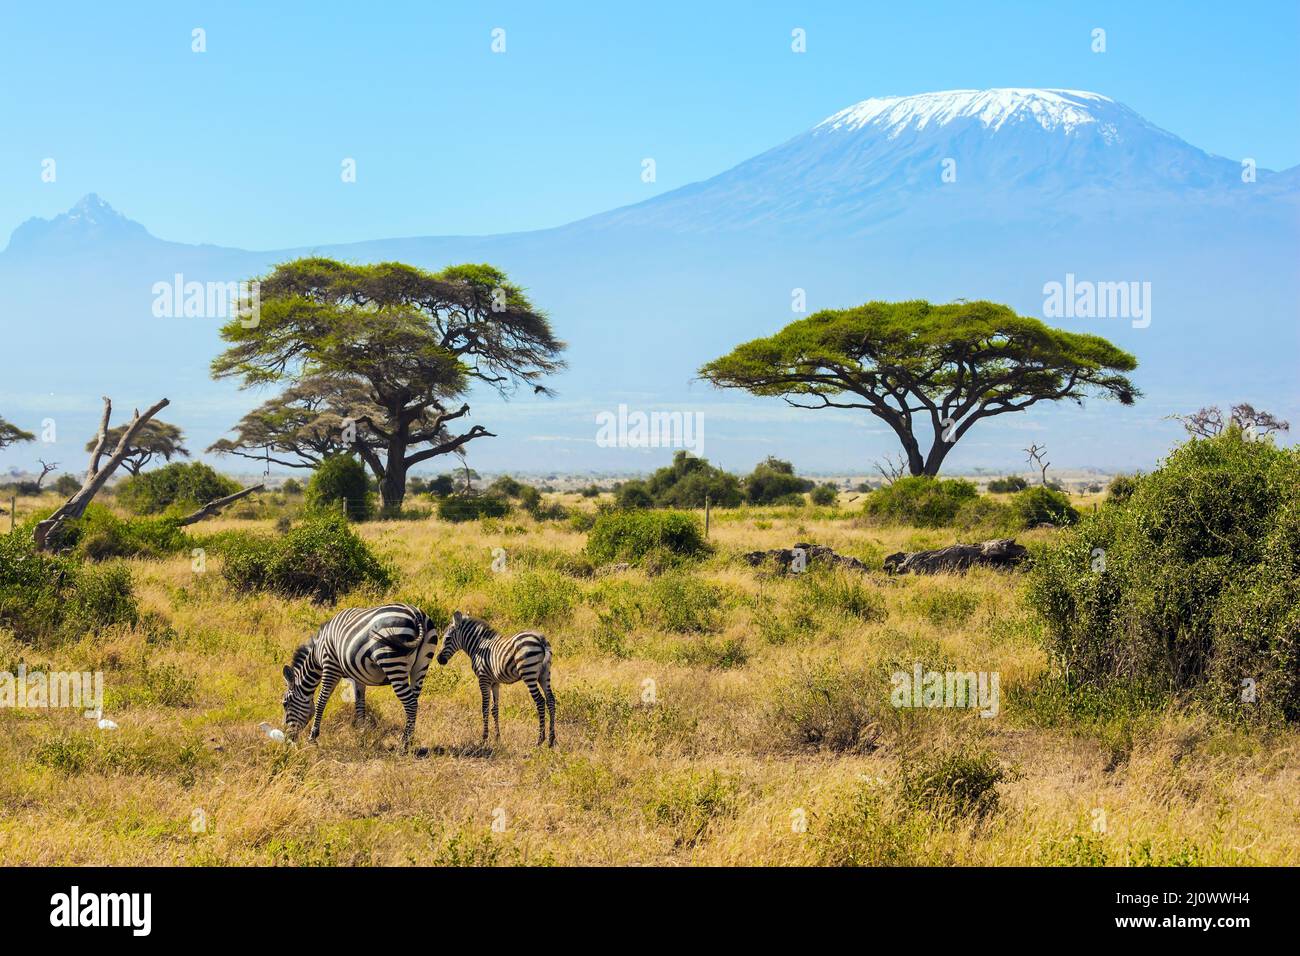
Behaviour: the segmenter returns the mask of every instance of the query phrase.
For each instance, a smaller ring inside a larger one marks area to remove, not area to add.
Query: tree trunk
[[[38,523],[33,532],[33,540],[37,550],[45,550],[52,545],[55,533],[66,520],[79,518],[104,484],[122,462],[128,453],[132,442],[141,428],[169,402],[165,397],[141,415],[137,410],[107,462],[101,467],[100,463],[107,443],[107,433],[112,410],[111,400],[104,396],[104,409],[96,444],[92,452],[82,487],[48,518]]]
[[[942,572],[963,572],[973,565],[979,565],[1000,568],[1013,568],[1024,562],[1028,556],[1027,549],[1015,543],[1013,538],[986,541],[980,544],[957,544],[941,549],[909,553],[901,552],[887,556],[884,560],[884,569],[891,574],[903,574],[907,573],[930,574]]]
[[[208,517],[219,513],[221,509],[238,500],[250,494],[263,489],[264,484],[258,484],[235,493],[209,502],[200,509],[183,518],[178,522],[178,526],[187,526]]]

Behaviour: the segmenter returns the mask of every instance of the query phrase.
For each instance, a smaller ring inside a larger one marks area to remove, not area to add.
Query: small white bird
[[[268,722],[262,722],[259,727],[268,737],[277,742],[284,742],[287,738],[282,730],[272,727]]]
[[[107,718],[100,718],[97,723],[97,727],[102,730],[114,730],[118,729],[118,725],[113,721]]]

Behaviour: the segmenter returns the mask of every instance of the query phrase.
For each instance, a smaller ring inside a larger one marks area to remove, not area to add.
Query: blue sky
[[[264,249],[395,236],[503,232],[556,225],[705,178],[790,137],[838,108],[871,96],[963,87],[1024,86],[1081,88],[1108,94],[1203,149],[1277,169],[1300,164],[1300,3],[934,3],[673,3],[610,5],[567,3],[173,3],[12,5],[1,34],[0,240],[29,215],[52,216],[92,190],[163,238]],[[340,182],[340,163],[349,156],[357,161],[357,183]],[[206,30],[207,53],[191,53],[191,30]],[[806,30],[807,53],[791,53],[791,30]],[[641,160],[656,159],[657,182],[641,182]],[[1091,30],[1106,29],[1106,53],[1091,52]],[[57,182],[41,182],[41,161],[57,160]],[[492,29],[505,29],[506,53],[491,52]]]

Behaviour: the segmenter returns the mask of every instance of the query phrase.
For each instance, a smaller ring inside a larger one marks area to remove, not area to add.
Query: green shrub
[[[801,498],[802,494],[813,488],[814,482],[796,476],[791,462],[769,457],[756,466],[754,470],[745,480],[745,494],[749,503],[758,505],[790,502],[794,498]]]
[[[959,479],[940,479],[923,476],[902,477],[869,494],[863,509],[869,518],[886,523],[912,525],[925,528],[937,528],[951,525],[964,504],[977,498],[979,492],[973,483]]]
[[[158,469],[139,473],[126,479],[116,487],[116,499],[132,513],[139,515],[158,514],[170,509],[191,511],[211,501],[240,491],[239,485],[202,463],[183,463],[175,462]]]
[[[588,536],[586,551],[593,561],[604,563],[618,562],[643,563],[653,557],[656,561],[670,563],[707,554],[710,549],[704,538],[701,523],[694,515],[676,511],[610,511],[598,516]]]
[[[489,617],[517,624],[521,627],[541,627],[558,625],[567,621],[580,596],[577,584],[558,572],[549,570],[526,570],[513,573],[504,578],[493,602],[493,609]]]
[[[1300,559],[1300,451],[1279,449],[1267,442],[1249,442],[1231,433],[1210,440],[1192,440],[1175,451],[1160,469],[1140,479],[1127,502],[1105,506],[1037,556],[1030,578],[1030,601],[1048,625],[1049,649],[1067,668],[1072,681],[1098,685],[1146,683],[1165,692],[1193,690],[1206,694],[1216,705],[1238,714],[1274,714],[1296,721],[1300,713]]]
[[[626,510],[643,509],[654,507],[654,500],[643,481],[628,481],[618,487],[615,494],[615,502],[618,508]]]
[[[511,510],[507,501],[493,495],[471,496],[456,495],[439,499],[437,512],[440,519],[450,522],[457,523],[485,518],[497,518],[506,516]]]
[[[994,479],[989,482],[986,489],[991,493],[1012,493],[1025,490],[1029,485],[1024,478],[1017,476],[1009,476],[1001,478]]]
[[[734,781],[715,770],[706,773],[694,770],[685,770],[654,777],[649,786],[651,792],[643,804],[645,815],[651,824],[668,826],[675,834],[674,844],[678,846],[694,846],[702,839],[715,819],[735,816],[740,808],[738,789]]]
[[[174,555],[188,550],[192,544],[191,540],[177,524],[175,518],[134,518],[123,520],[103,506],[91,504],[81,518],[66,524],[60,533],[59,544],[64,547],[72,547],[77,555],[93,561],[99,561],[114,558],[135,558],[154,559]]]
[[[1140,475],[1130,475],[1122,474],[1114,476],[1107,489],[1107,496],[1105,500],[1106,504],[1121,504],[1127,501],[1136,489],[1140,480]]]
[[[229,539],[223,545],[223,576],[235,589],[269,591],[288,596],[308,596],[319,601],[333,601],[341,594],[365,586],[382,589],[392,585],[394,575],[390,568],[376,558],[363,541],[353,533],[342,516],[326,513],[307,518],[281,537],[250,535]]]
[[[325,458],[313,472],[305,493],[305,503],[309,510],[320,512],[343,513],[346,501],[346,514],[351,520],[366,521],[373,515],[373,506],[371,501],[369,476],[362,462],[349,455],[342,454]]]
[[[721,626],[720,611],[723,593],[717,586],[701,580],[692,574],[676,571],[654,578],[649,589],[649,613],[655,624],[665,630],[678,633],[699,633],[715,631]]]
[[[861,573],[831,568],[820,568],[804,573],[801,578],[802,595],[808,606],[830,612],[847,614],[864,621],[883,621],[887,615],[885,603],[876,588],[865,581]]]
[[[0,538],[0,623],[13,630],[19,639],[29,641],[51,637],[73,638],[117,624],[133,624],[139,619],[129,570],[122,565],[86,566],[70,557],[50,555],[34,551],[28,528],[21,528]]]
[[[837,505],[839,494],[837,486],[831,483],[826,483],[816,486],[812,491],[810,497],[813,504],[824,507]]]
[[[967,535],[989,537],[1010,533],[1022,527],[1014,509],[1010,504],[988,495],[981,495],[963,502],[951,523],[951,527]]]
[[[1019,527],[1027,529],[1036,527],[1041,524],[1049,524],[1059,527],[1074,525],[1079,519],[1079,512],[1073,508],[1067,495],[1046,487],[1039,486],[1018,492],[1011,500],[1010,505],[1015,515]]]

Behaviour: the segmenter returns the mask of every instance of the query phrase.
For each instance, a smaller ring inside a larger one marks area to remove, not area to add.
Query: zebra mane
[[[462,624],[463,634],[479,641],[491,640],[497,637],[498,633],[484,620],[472,617],[464,617]]]
[[[311,651],[311,647],[310,642],[303,644],[296,648],[291,659],[290,666],[295,670],[310,657]]]

